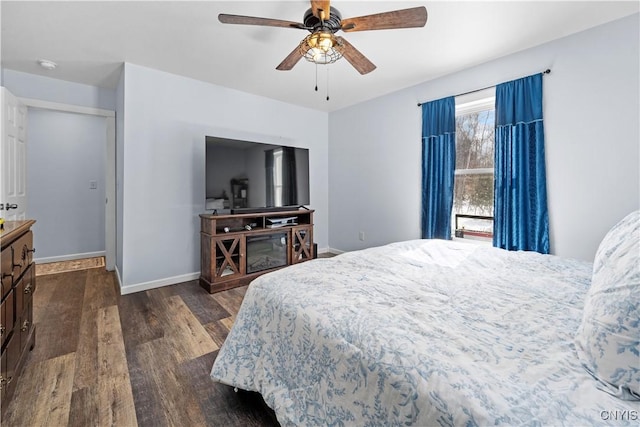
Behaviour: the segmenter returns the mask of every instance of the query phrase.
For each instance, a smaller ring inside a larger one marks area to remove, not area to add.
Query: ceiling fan
[[[388,29],[409,28],[423,27],[427,20],[427,9],[423,6],[386,12],[346,19],[342,19],[340,12],[330,5],[330,0],[310,0],[311,6],[304,15],[303,23],[267,18],[225,14],[219,14],[218,18],[221,23],[265,26],[302,29],[311,32],[301,42],[275,69],[280,70],[291,70],[302,57],[317,64],[327,64],[332,63],[343,57],[359,72],[364,75],[374,70],[376,66],[344,38],[334,34],[339,31],[349,32]]]

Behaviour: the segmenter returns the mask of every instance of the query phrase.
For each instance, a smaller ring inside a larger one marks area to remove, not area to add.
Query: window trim
[[[491,87],[486,89],[455,97],[455,118],[469,114],[495,109],[495,87]],[[495,168],[476,168],[472,169],[454,169],[454,176],[473,175],[495,175]],[[490,243],[493,237],[475,237],[471,236],[466,238],[461,238],[455,237],[455,212],[452,212],[452,237],[454,240],[467,241],[471,240],[475,243],[482,244]]]
[[[496,89],[495,86],[493,87],[477,91],[462,95],[455,96],[455,116],[464,115],[485,110],[491,108],[495,109],[495,97]]]
[[[484,175],[489,174],[494,175],[495,171],[494,168],[475,168],[473,169],[455,169],[454,171],[454,175]]]

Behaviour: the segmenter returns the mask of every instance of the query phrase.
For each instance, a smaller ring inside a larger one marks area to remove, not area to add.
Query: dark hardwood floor
[[[8,407],[2,426],[101,426],[278,426],[274,413],[266,406],[259,394],[240,391],[236,393],[232,388],[212,381],[209,376],[213,362],[233,322],[247,287],[209,295],[195,281],[123,296],[117,293],[114,274],[100,268],[37,277],[37,288],[34,294],[34,321],[36,325],[36,345],[29,357],[13,398]]]

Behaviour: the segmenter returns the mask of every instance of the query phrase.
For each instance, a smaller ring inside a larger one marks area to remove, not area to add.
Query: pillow
[[[594,259],[592,282],[586,296],[583,318],[577,334],[577,352],[582,363],[591,374],[598,380],[600,388],[624,400],[640,400],[640,211],[635,211],[627,216],[610,230],[600,244]]]

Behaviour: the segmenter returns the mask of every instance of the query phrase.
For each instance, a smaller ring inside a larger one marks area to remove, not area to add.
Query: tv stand
[[[247,284],[260,275],[294,264],[315,258],[313,239],[313,210],[289,208],[283,211],[263,210],[259,212],[223,215],[201,214],[201,268],[200,285],[210,293],[222,291]]]

